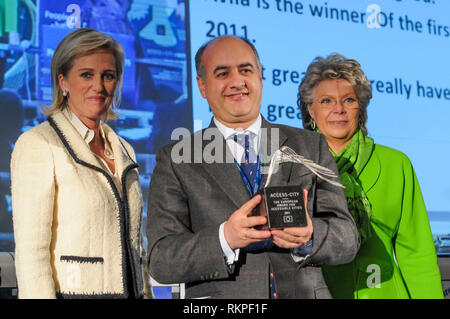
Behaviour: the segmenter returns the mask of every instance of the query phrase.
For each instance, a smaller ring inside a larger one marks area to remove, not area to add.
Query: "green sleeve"
[[[428,217],[424,202],[417,178],[409,159],[404,159],[403,164],[404,190],[402,208],[402,213],[395,241],[395,253],[398,264],[411,298],[443,298],[443,293],[440,272],[437,262],[437,258]]]

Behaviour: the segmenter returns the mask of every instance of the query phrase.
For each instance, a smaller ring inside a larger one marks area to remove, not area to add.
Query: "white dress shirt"
[[[247,132],[252,132],[254,135],[253,147],[256,155],[259,152],[261,124],[262,122],[261,115],[259,115],[256,121],[250,126],[244,130],[235,130],[226,126],[218,121],[216,118],[213,119],[215,124],[224,137],[226,141],[227,145],[233,156],[235,160],[240,164],[244,153],[244,147],[238,143],[234,141],[234,135],[238,133],[241,134]],[[226,222],[225,222],[220,225],[219,231],[219,235],[220,243],[228,264],[232,264],[238,260],[239,254],[239,249],[232,250],[225,239],[224,230],[224,226]]]

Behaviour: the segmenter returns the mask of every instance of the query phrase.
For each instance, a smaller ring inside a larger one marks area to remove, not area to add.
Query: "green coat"
[[[427,213],[418,182],[411,163],[406,155],[396,150],[380,145],[375,145],[374,150],[367,164],[358,177],[372,207],[371,225],[373,229],[372,236],[360,249],[353,262],[343,265],[323,268],[324,277],[334,298],[344,298],[357,299],[370,298],[374,299],[381,298],[443,298],[443,292],[436,254]]]

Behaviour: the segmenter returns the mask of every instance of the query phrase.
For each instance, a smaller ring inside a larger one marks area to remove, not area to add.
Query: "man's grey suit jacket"
[[[186,283],[186,298],[206,297],[217,298],[269,298],[269,262],[272,266],[279,298],[331,298],[319,266],[348,263],[354,258],[359,248],[360,238],[353,220],[348,211],[343,190],[317,177],[301,164],[283,163],[270,182],[271,186],[280,185],[300,185],[308,190],[308,208],[314,226],[312,254],[299,263],[294,262],[290,250],[275,247],[268,251],[240,252],[238,261],[230,268],[226,263],[219,239],[219,225],[251,198],[234,162],[220,163],[202,163],[198,150],[194,150],[194,144],[203,149],[211,142],[201,138],[205,130],[195,133],[182,142],[192,146],[190,150],[194,163],[175,163],[170,156],[176,143],[163,147],[157,153],[157,164],[153,172],[149,191],[147,224],[148,250],[151,276],[160,283]],[[272,140],[272,129],[279,129],[279,146],[285,145],[307,158],[338,173],[336,166],[323,135],[287,126],[270,124],[263,119],[262,128],[268,128],[267,140]],[[224,154],[227,146],[222,136]]]

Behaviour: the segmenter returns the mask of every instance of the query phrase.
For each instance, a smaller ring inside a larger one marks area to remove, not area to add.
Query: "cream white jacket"
[[[142,212],[142,197],[134,151],[130,145],[115,134],[109,126],[102,122],[102,127],[115,155],[115,167],[121,180],[122,187],[117,187],[109,173],[102,169],[100,163],[78,132],[61,112],[57,112],[46,121],[21,135],[15,145],[11,161],[12,200],[15,243],[15,263],[20,298],[91,297],[124,298],[128,297],[126,252],[132,256],[131,269],[134,292],[139,298],[148,291],[145,252],[142,246],[141,228]]]

